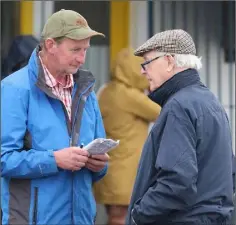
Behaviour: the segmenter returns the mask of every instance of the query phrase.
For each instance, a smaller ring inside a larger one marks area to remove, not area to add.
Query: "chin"
[[[150,90],[152,93],[155,89],[156,91],[156,87],[151,85],[150,86]]]
[[[80,68],[72,68],[74,69],[69,69],[67,72],[71,74],[75,74],[78,70]]]
[[[161,86],[150,86],[150,91],[152,92],[159,88]]]
[[[156,90],[151,87],[149,89],[152,93],[154,90]]]

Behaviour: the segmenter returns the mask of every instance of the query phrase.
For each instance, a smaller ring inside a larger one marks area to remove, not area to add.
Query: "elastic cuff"
[[[47,150],[49,151],[45,152],[45,156],[44,159],[40,165],[39,163],[40,174],[41,172],[42,176],[53,174],[58,172],[58,168],[56,163],[54,155],[53,150]]]

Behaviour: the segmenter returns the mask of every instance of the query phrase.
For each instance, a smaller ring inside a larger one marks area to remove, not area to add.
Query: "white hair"
[[[203,67],[202,66],[201,58],[198,57],[194,55],[186,54],[175,54],[174,57],[176,66],[179,67],[185,67],[194,69],[199,70]]]

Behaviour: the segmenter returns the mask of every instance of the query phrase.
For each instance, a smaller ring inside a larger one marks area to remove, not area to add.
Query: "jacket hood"
[[[20,69],[26,65],[27,65],[29,59],[33,50],[37,46],[39,41],[34,37],[31,35],[19,35],[14,38],[11,44],[9,51],[7,55],[3,60],[2,67],[2,73],[6,76]]]
[[[129,48],[125,48],[120,51],[117,56],[114,62],[113,61],[112,72],[112,78],[113,80],[117,80],[127,85],[128,86],[142,90],[147,89],[149,85],[147,80],[141,73],[141,68],[140,64],[144,61],[139,57],[135,57],[133,54],[133,49]]]

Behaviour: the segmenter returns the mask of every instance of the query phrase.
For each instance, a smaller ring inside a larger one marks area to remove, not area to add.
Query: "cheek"
[[[71,56],[67,54],[60,54],[60,56],[58,58],[58,62],[62,65],[66,65],[70,64],[73,60]]]
[[[69,62],[70,60],[71,62],[72,57],[72,53],[69,51],[65,49],[57,49],[59,50],[55,53],[55,57],[56,55],[58,60],[61,64],[65,64]]]
[[[60,68],[60,66],[65,64],[65,58],[64,57],[60,55],[60,57],[57,56],[55,61],[58,65]]]
[[[159,68],[152,68],[152,69],[149,74],[149,75],[152,80],[152,85],[156,87],[154,88],[157,88],[163,84],[163,72],[161,67],[157,67]]]

